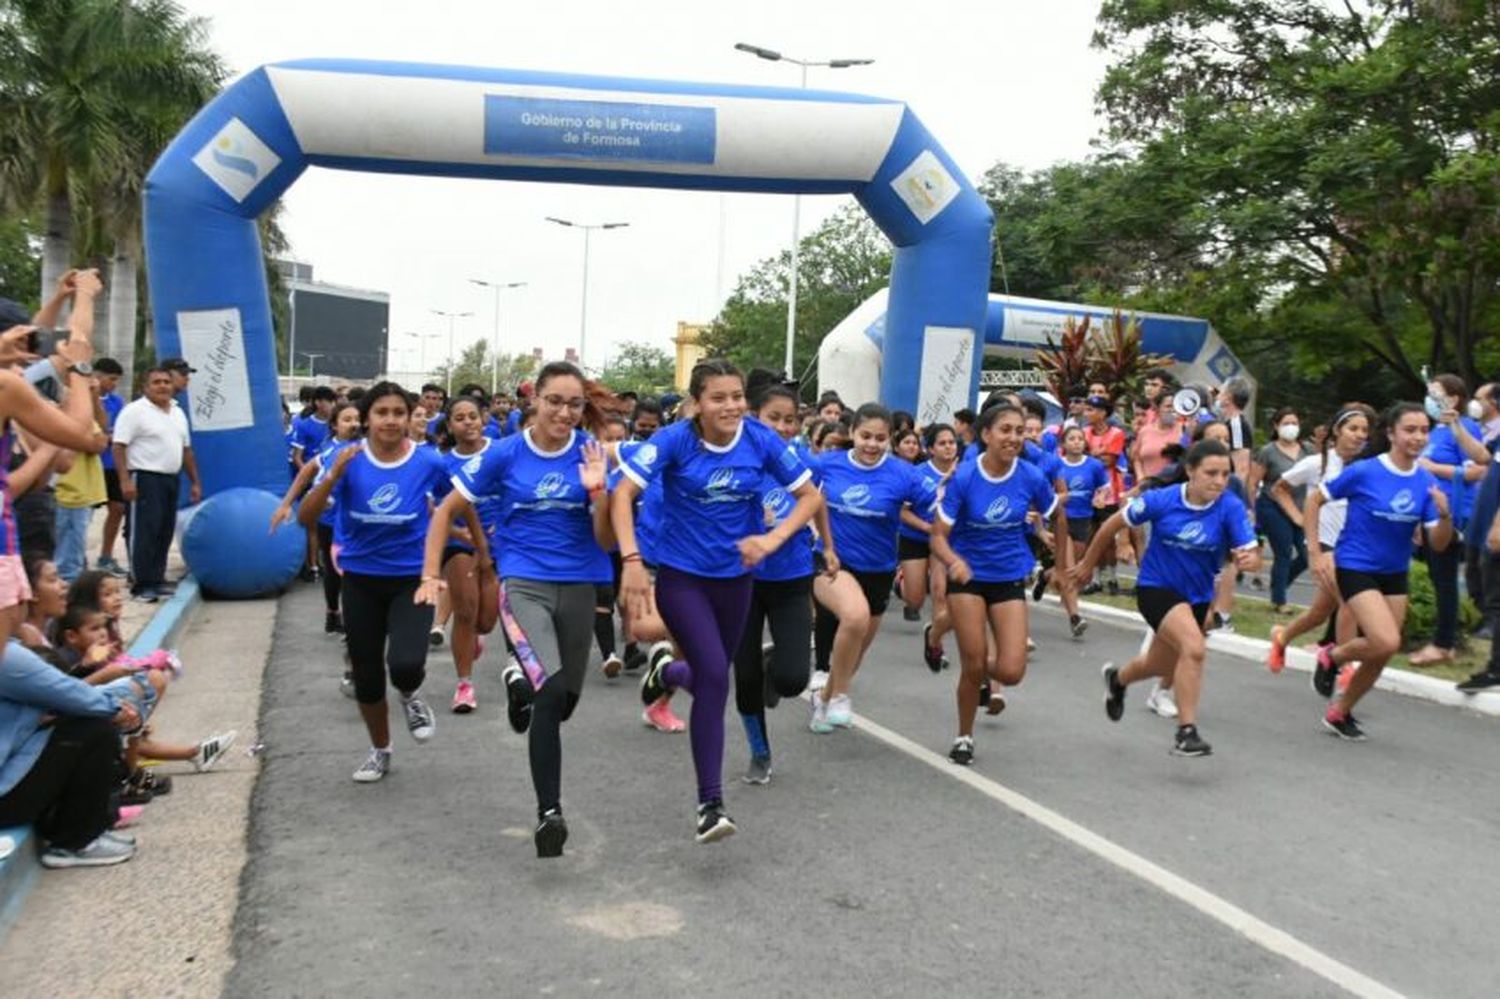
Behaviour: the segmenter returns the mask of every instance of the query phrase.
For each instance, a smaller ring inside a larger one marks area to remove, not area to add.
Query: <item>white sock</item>
[[[372,751],[388,755],[392,754],[392,749],[390,745],[383,748],[379,747],[372,747]]]

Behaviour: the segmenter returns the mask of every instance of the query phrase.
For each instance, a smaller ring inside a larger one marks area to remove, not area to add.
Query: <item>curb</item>
[[[0,947],[4,944],[8,932],[19,918],[27,896],[40,880],[41,869],[30,826],[1,830],[13,840],[14,849],[8,857],[0,861]],[[181,632],[191,611],[201,602],[200,589],[195,579],[190,575],[181,580],[172,598],[160,606],[146,626],[130,645],[127,654],[136,657],[145,656],[155,649],[169,647]]]
[[[1421,675],[1399,668],[1387,668],[1374,685],[1377,689],[1493,717],[1500,717],[1500,690],[1469,695],[1457,691],[1452,682]],[[1225,635],[1215,632],[1207,634],[1208,649],[1263,665],[1271,644],[1267,641],[1239,635]],[[1145,623],[1138,613],[1085,600],[1080,600],[1080,606],[1087,608],[1091,617],[1134,628],[1143,628]],[[1315,654],[1299,648],[1287,648],[1285,669],[1310,674],[1315,666]],[[1058,596],[1048,593],[1039,605],[1057,613],[1062,613]]]

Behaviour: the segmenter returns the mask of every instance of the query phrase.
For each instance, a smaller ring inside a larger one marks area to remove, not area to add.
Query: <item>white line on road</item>
[[[985,795],[1103,859],[1163,891],[1244,936],[1265,949],[1290,960],[1355,995],[1372,999],[1398,999],[1403,995],[1258,918],[1226,900],[1086,828],[1022,794],[947,759],[917,743],[860,715],[855,717],[857,729]]]

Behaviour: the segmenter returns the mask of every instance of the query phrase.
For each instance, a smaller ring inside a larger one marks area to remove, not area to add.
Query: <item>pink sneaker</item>
[[[461,680],[458,684],[453,699],[451,709],[453,713],[466,714],[474,711],[477,707],[477,700],[472,682],[467,680]]]
[[[123,829],[132,825],[141,817],[145,810],[145,805],[132,805],[130,806],[121,806],[118,810],[118,817],[112,828]]]
[[[1359,662],[1350,662],[1342,665],[1336,677],[1335,690],[1337,696],[1342,696],[1359,667]]]
[[[661,732],[668,733],[679,733],[685,731],[686,725],[671,709],[669,696],[663,696],[644,710],[642,715],[643,723]]]

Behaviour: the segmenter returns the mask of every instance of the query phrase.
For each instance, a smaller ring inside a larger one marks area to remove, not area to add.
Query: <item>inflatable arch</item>
[[[187,400],[206,494],[244,485],[280,492],[287,483],[272,327],[255,219],[310,166],[393,173],[727,191],[853,194],[895,246],[879,396],[887,403],[935,419],[965,405],[977,387],[990,265],[991,212],[963,174],[903,102],[840,93],[429,65],[308,59],[264,66],[237,81],[206,106],[168,147],[147,178],[145,201],[146,252],[159,354],[185,356],[197,369]]]

